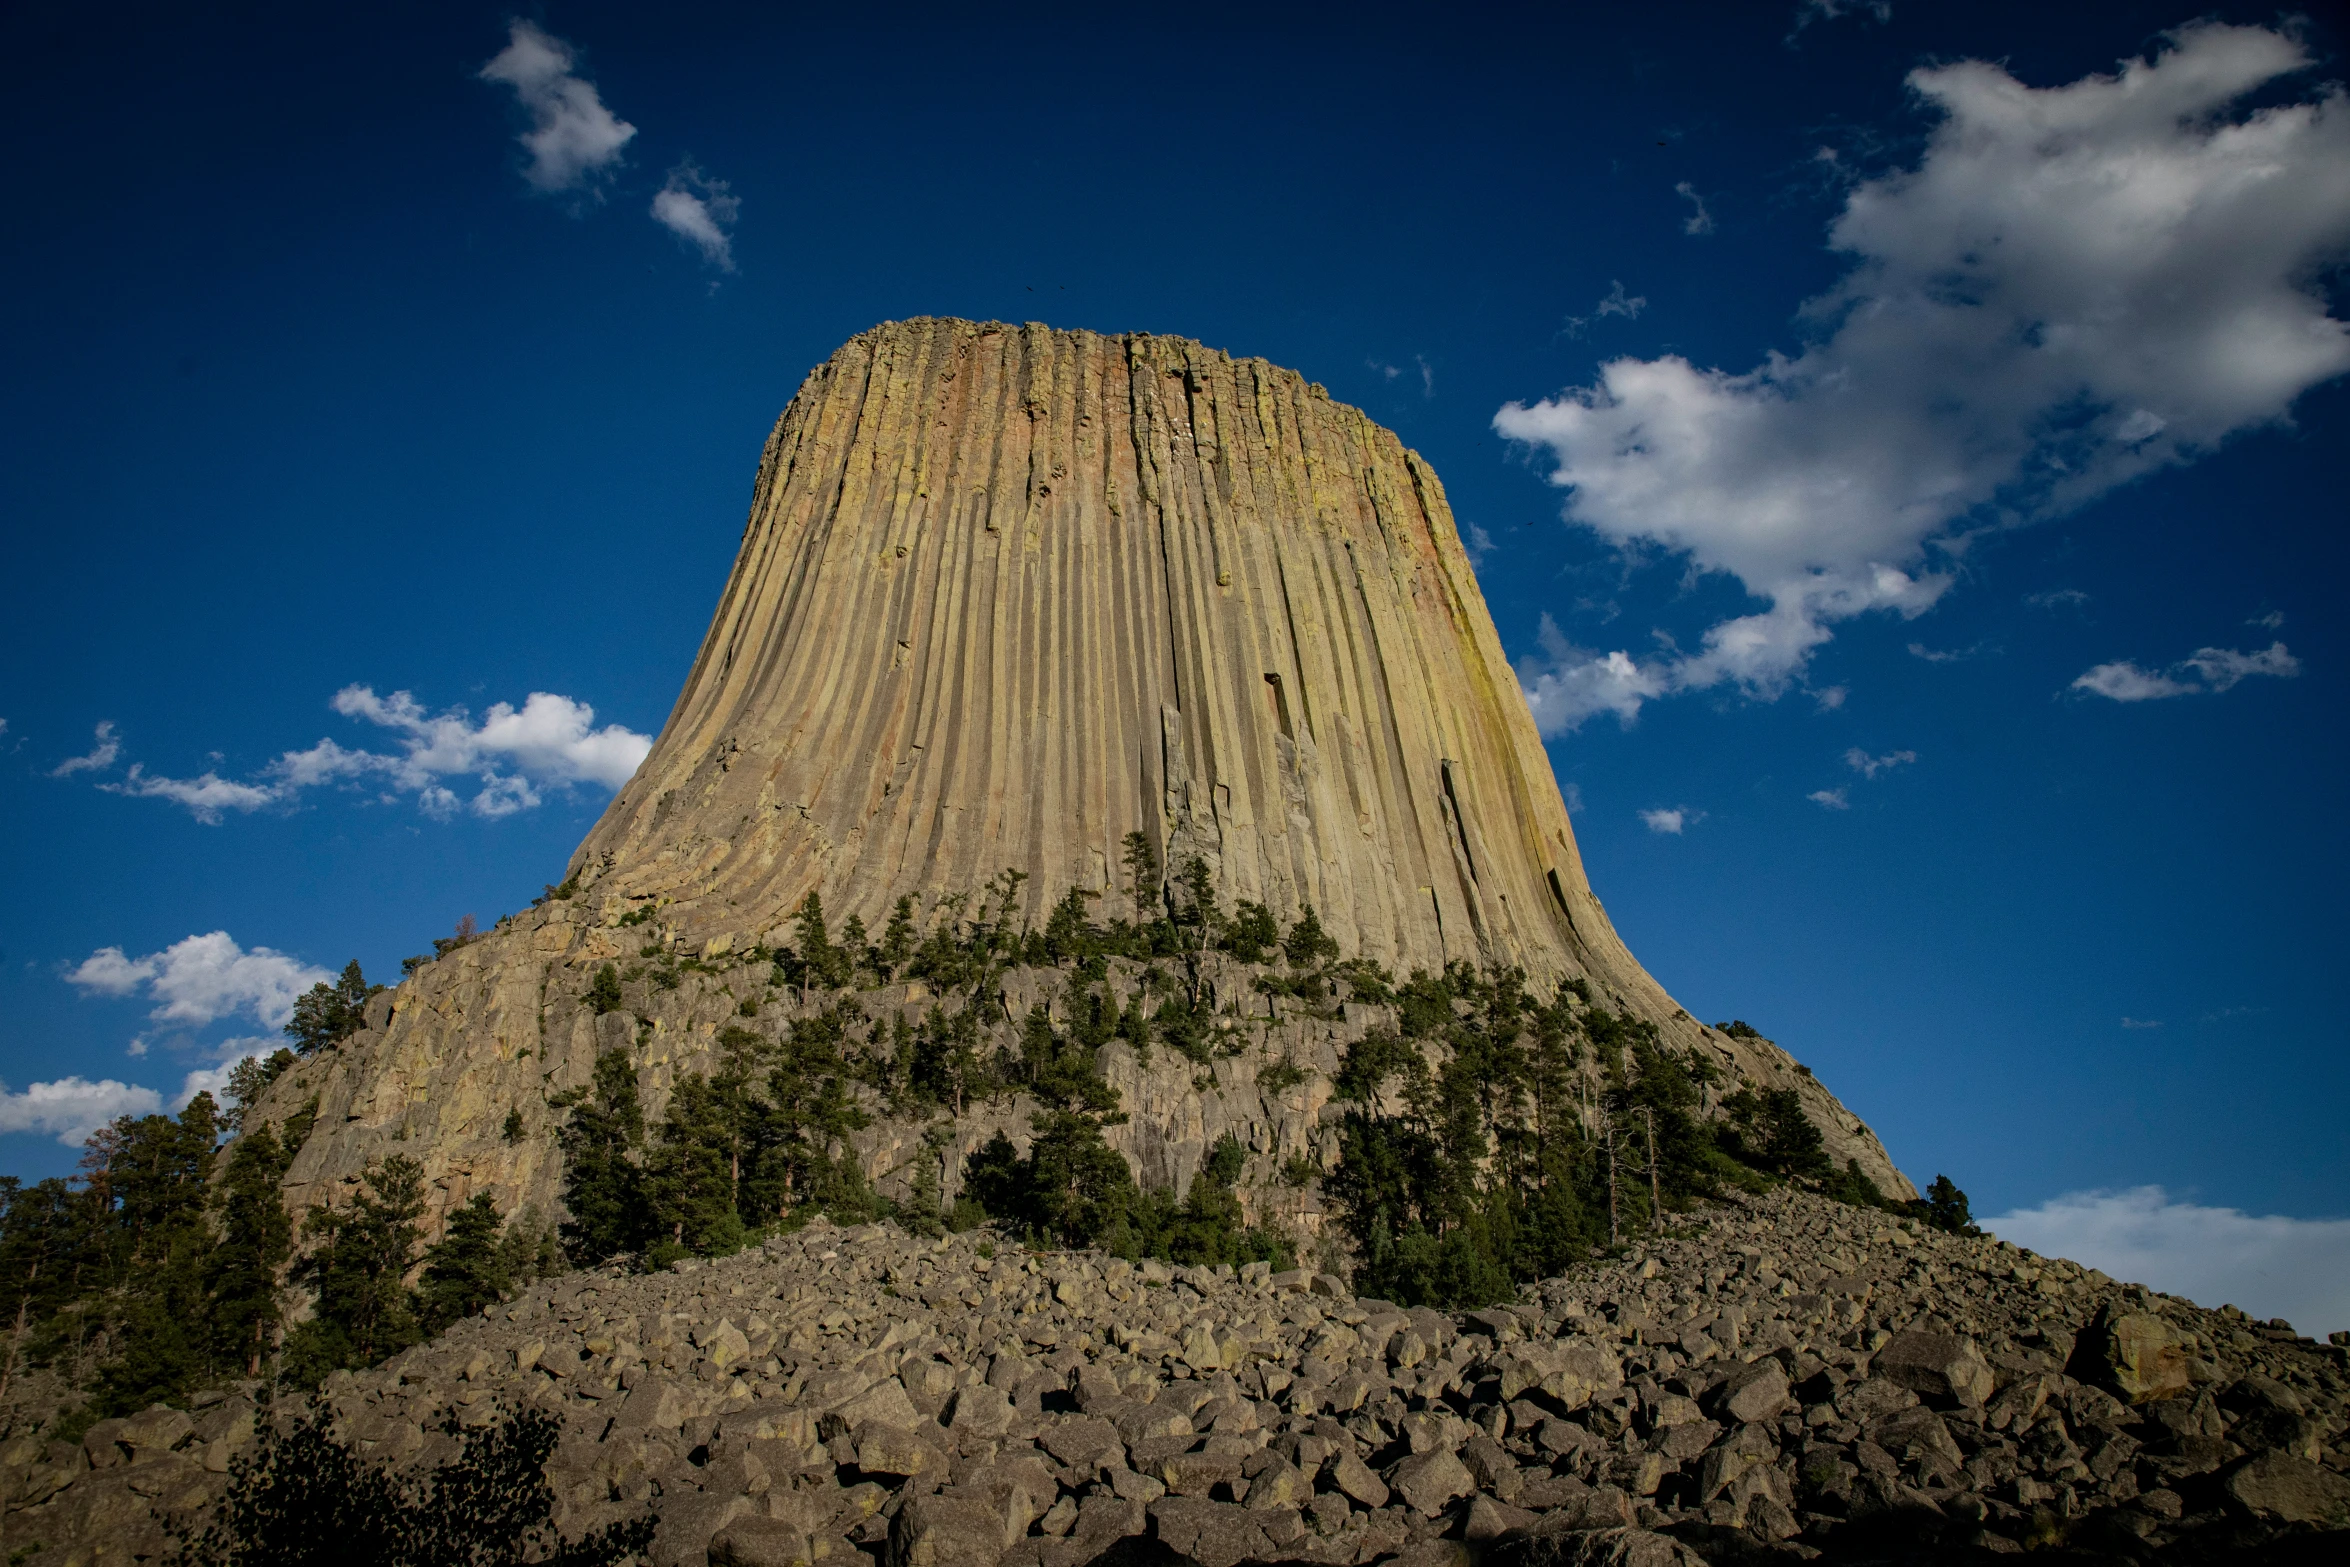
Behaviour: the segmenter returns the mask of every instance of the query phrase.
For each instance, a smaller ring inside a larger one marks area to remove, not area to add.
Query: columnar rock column
[[[580,849],[572,867],[594,896],[665,900],[665,917],[708,938],[767,936],[814,890],[832,914],[878,922],[901,893],[928,905],[1017,868],[1037,909],[1076,885],[1122,904],[1121,841],[1140,830],[1171,868],[1200,855],[1227,899],[1257,899],[1290,918],[1309,902],[1344,947],[1403,969],[1455,960],[1518,963],[1545,980],[1585,974],[1649,1014],[1676,1011],[1624,948],[1589,889],[1558,790],[1432,469],[1389,432],[1290,371],[1171,338],[917,319],[861,334],[810,375],[767,442],[741,552],[696,666],[653,754]]]

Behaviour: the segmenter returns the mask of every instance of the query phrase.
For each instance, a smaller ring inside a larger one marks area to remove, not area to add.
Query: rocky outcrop
[[[2328,1559],[2318,1536],[2350,1526],[2350,1353],[1987,1240],[1949,1237],[1813,1198],[1784,1195],[1693,1214],[1686,1234],[1529,1289],[1514,1304],[1455,1315],[1354,1298],[1328,1274],[1188,1269],[817,1224],[744,1255],[647,1276],[598,1271],[550,1280],[368,1373],[336,1375],[323,1396],[335,1428],[375,1462],[422,1470],[507,1409],[546,1408],[565,1430],[547,1471],[566,1535],[652,1510],[658,1567],[884,1560],[896,1567],[1083,1567],[1134,1540],[1207,1567],[1259,1562],[1561,1565],[1748,1560],[1763,1546],[1840,1561],[1939,1560],[2063,1547],[2071,1559],[2196,1562]],[[81,1444],[20,1442],[0,1452],[9,1542],[46,1542],[37,1563],[90,1562],[95,1538],[137,1556],[200,1514],[254,1433],[254,1407],[241,1392],[93,1427]],[[2132,1345],[2155,1335],[2176,1347],[2185,1385],[2149,1392]]]
[[[1102,916],[1139,914],[1120,863],[1126,834],[1140,832],[1166,867],[1204,859],[1225,902],[1260,900],[1286,923],[1310,903],[1345,952],[1406,972],[1456,961],[1522,966],[1542,987],[1581,979],[1601,1005],[1653,1022],[1670,1050],[1702,1059],[1730,1086],[1795,1090],[1839,1163],[1851,1158],[1891,1196],[1914,1194],[1870,1131],[1778,1046],[1695,1023],[1624,949],[1587,882],[1558,789],[1432,470],[1393,435],[1292,372],[1178,339],[920,319],[863,333],[808,376],[767,441],[739,554],[700,656],[656,747],[572,860],[573,897],[524,912],[377,998],[363,1034],[280,1080],[261,1113],[281,1120],[315,1097],[321,1116],[286,1185],[296,1209],[331,1196],[390,1152],[418,1159],[431,1183],[430,1223],[478,1190],[549,1216],[560,1180],[547,1095],[586,1083],[599,1044],[633,1047],[655,1115],[677,1073],[705,1069],[723,1027],[780,1028],[792,1012],[744,953],[791,937],[788,916],[814,891],[832,917],[878,928],[902,895],[926,922],[1006,869],[1026,871],[1024,918],[1079,887]],[[1116,1138],[1148,1182],[1180,1181],[1226,1129],[1268,1158],[1314,1149],[1327,1078],[1286,1099],[1256,1092],[1255,1067],[1276,1058],[1325,1072],[1370,1017],[1256,1025],[1245,982],[1227,997],[1253,1048],[1203,1074],[1186,1062],[1104,1061],[1135,1121]],[[676,990],[633,987],[626,1011],[598,1017],[584,1003],[595,967],[656,954],[695,960]],[[911,1155],[920,1127],[881,1126],[862,1150],[885,1189]],[[858,998],[874,1017],[934,999],[901,991]],[[959,1129],[958,1155],[994,1128],[980,1119]]]
[[[370,1002],[365,1029],[336,1047],[301,1061],[274,1083],[253,1114],[277,1123],[315,1106],[316,1124],[284,1180],[293,1211],[344,1199],[371,1165],[394,1154],[416,1159],[425,1172],[428,1240],[448,1212],[487,1191],[503,1214],[553,1217],[562,1191],[556,1095],[589,1084],[600,1049],[629,1050],[648,1118],[658,1121],[680,1076],[714,1071],[729,1029],[780,1040],[797,1020],[849,1001],[864,1018],[859,1035],[886,1053],[891,1020],[971,1003],[916,982],[809,996],[777,983],[771,963],[731,950],[691,959],[689,937],[658,920],[623,926],[580,897],[527,910]],[[1213,952],[1190,956],[1204,1004],[1215,1012],[1213,1058],[1203,1064],[1161,1047],[1143,1055],[1120,1041],[1102,1047],[1099,1064],[1129,1119],[1106,1132],[1145,1185],[1184,1189],[1219,1137],[1233,1135],[1252,1155],[1240,1195],[1253,1217],[1270,1217],[1309,1244],[1320,1236],[1320,1201],[1278,1179],[1282,1166],[1300,1154],[1325,1167],[1334,1160],[1341,1113],[1331,1086],[1346,1046],[1397,1021],[1394,1007],[1347,1002],[1314,1009],[1261,994],[1254,981],[1264,970]],[[964,1156],[1000,1129],[1025,1149],[1032,1106],[1023,1096],[967,1106],[942,1151],[924,1142],[932,1116],[900,1113],[866,1092],[873,1123],[851,1139],[870,1181],[889,1198],[909,1196],[921,1162],[931,1162],[949,1202],[958,1193]],[[1853,1158],[1884,1187],[1908,1192],[1875,1136],[1770,1041],[1698,1033],[1717,1070],[1700,1108],[1710,1109],[1738,1086],[1799,1086],[1834,1158]],[[1012,968],[983,1001],[982,1051],[1019,1053],[1017,1020],[1039,1003],[1065,1023],[1065,969]],[[596,972],[608,962],[628,974],[621,1007],[599,1015],[588,998]],[[1143,984],[1143,965],[1115,958],[1105,990],[1122,1004]],[[1603,1065],[1592,1056],[1581,1067],[1599,1093]]]

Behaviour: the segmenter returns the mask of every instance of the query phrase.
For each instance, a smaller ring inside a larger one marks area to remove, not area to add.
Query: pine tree
[[[282,1201],[280,1183],[294,1151],[265,1123],[242,1136],[232,1146],[222,1184],[220,1241],[207,1262],[206,1284],[209,1295],[212,1350],[215,1362],[247,1378],[258,1376],[281,1319],[278,1278],[291,1250],[292,1226]]]
[[[1129,893],[1140,919],[1149,920],[1163,910],[1163,873],[1159,856],[1146,836],[1139,830],[1124,835],[1122,856],[1129,878]]]
[[[210,1094],[198,1094],[176,1120],[159,1115],[120,1119],[106,1151],[104,1186],[116,1205],[116,1275],[122,1290],[116,1336],[119,1351],[103,1373],[96,1404],[104,1415],[131,1413],[157,1402],[183,1398],[206,1378],[212,1363],[207,1333],[204,1269],[214,1244],[207,1220],[208,1185],[215,1158],[220,1123]]]
[[[1284,952],[1291,966],[1300,969],[1309,968],[1319,963],[1336,961],[1340,955],[1339,944],[1324,929],[1313,906],[1309,903],[1304,906],[1299,918],[1282,942]]]
[[[512,1287],[511,1255],[500,1243],[501,1220],[489,1194],[483,1191],[448,1216],[442,1238],[427,1249],[416,1295],[417,1314],[423,1333],[433,1336],[505,1295]]]
[[[346,1208],[315,1207],[306,1218],[302,1233],[324,1243],[296,1266],[295,1277],[313,1288],[314,1316],[288,1337],[285,1354],[288,1375],[299,1385],[315,1386],[330,1370],[374,1364],[422,1337],[405,1275],[415,1254],[422,1203],[422,1167],[406,1156],[393,1156],[365,1172],[362,1188]]]
[[[293,1013],[284,1030],[300,1053],[309,1054],[332,1046],[362,1029],[367,1001],[386,987],[368,985],[357,961],[351,960],[334,983],[320,982],[296,1000]]]
[[[1945,1175],[1938,1173],[1922,1201],[1914,1205],[1927,1224],[1946,1233],[1963,1236],[1979,1236],[1984,1233],[1971,1219],[1970,1203],[1966,1193]]]
[[[637,1158],[644,1146],[645,1130],[635,1071],[624,1048],[599,1053],[590,1087],[555,1095],[549,1104],[571,1112],[558,1137],[565,1156],[564,1202],[569,1216],[559,1228],[563,1249],[575,1266],[591,1266],[617,1254],[639,1252],[651,1237],[651,1219],[643,1187],[643,1172]]]

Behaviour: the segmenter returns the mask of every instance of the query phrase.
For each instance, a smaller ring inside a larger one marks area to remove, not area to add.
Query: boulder
[[[910,1430],[923,1423],[923,1418],[915,1408],[902,1384],[893,1378],[874,1385],[843,1402],[832,1413],[842,1429],[853,1431],[869,1422],[904,1430]]]
[[[2329,1527],[2350,1526],[2350,1480],[2303,1458],[2273,1452],[2256,1455],[2236,1467],[2223,1481],[2224,1492],[2239,1505],[2261,1517],[2287,1523],[2306,1523]]]
[[[1240,1506],[1192,1498],[1170,1496],[1148,1508],[1153,1534],[1162,1545],[1202,1567],[1238,1567],[1239,1563],[1271,1557],[1275,1550],[1261,1523],[1263,1517]]]
[[[2311,1462],[2317,1461],[2324,1432],[2322,1424],[2312,1417],[2308,1403],[2299,1393],[2268,1377],[2251,1374],[2227,1386],[2219,1400],[2236,1418],[2228,1436],[2247,1451],[2274,1450]]]
[[[2179,1332],[2158,1316],[2108,1307],[2077,1338],[2071,1368],[2075,1376],[2113,1391],[2129,1404],[2139,1405],[2166,1399],[2188,1391],[2193,1384],[2191,1346]]]
[[[814,1557],[810,1535],[788,1520],[762,1517],[740,1517],[730,1520],[712,1539],[707,1549],[708,1567],[811,1567]]]
[[[960,1437],[990,1438],[1003,1435],[1015,1422],[1017,1415],[1010,1401],[1000,1389],[979,1385],[962,1387],[954,1395],[948,1410],[946,1425]]]
[[[1477,1483],[1456,1455],[1447,1448],[1409,1456],[1397,1464],[1389,1482],[1391,1490],[1424,1516],[1433,1516],[1451,1502],[1475,1492]]]
[[[934,1444],[918,1436],[913,1429],[870,1420],[859,1426],[853,1436],[856,1466],[866,1474],[903,1478],[943,1474],[949,1465],[945,1454]]]
[[[1775,1419],[1790,1403],[1791,1395],[1784,1369],[1777,1359],[1767,1356],[1736,1368],[1715,1395],[1715,1411],[1729,1424],[1759,1423]]]
[[[1374,1510],[1386,1505],[1389,1499],[1389,1487],[1352,1451],[1342,1452],[1329,1466],[1326,1476],[1337,1490],[1365,1508]]]
[[[994,1567],[1004,1548],[1003,1520],[982,1503],[932,1494],[907,1500],[890,1524],[887,1547],[887,1567]]]
[[[1955,1335],[1911,1330],[1896,1335],[1877,1352],[1872,1363],[1875,1374],[1945,1406],[1982,1408],[1995,1389],[1994,1374],[1970,1340]]]

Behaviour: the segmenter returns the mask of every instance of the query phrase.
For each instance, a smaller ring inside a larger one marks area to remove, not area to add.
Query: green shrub
[[[615,965],[607,962],[597,969],[585,998],[592,1011],[600,1017],[621,1009],[623,1002],[620,976]]]

